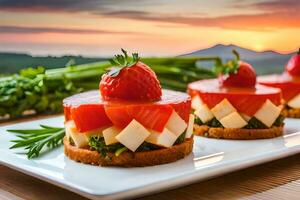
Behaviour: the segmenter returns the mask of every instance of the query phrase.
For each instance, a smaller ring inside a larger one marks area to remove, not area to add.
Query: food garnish
[[[231,139],[259,139],[276,137],[282,135],[284,123],[283,122],[284,118],[281,114],[282,105],[281,97],[281,93],[280,89],[267,87],[256,83],[256,74],[251,65],[240,60],[239,54],[235,51],[233,51],[236,58],[227,62],[228,63],[216,66],[215,71],[218,75],[218,79],[200,80],[189,84],[188,91],[192,98],[192,107],[195,111],[195,134],[208,137]]]
[[[49,150],[57,147],[61,145],[62,144],[62,140],[65,135],[65,128],[57,127],[53,127],[44,125],[40,125],[41,129],[24,129],[20,130],[16,129],[6,130],[9,132],[16,133],[17,139],[10,141],[16,144],[10,147],[10,149],[21,148],[25,148],[27,152],[26,153],[27,156],[30,160],[30,158],[34,158],[39,156],[42,150],[48,149]]]
[[[128,56],[127,52],[122,49],[123,55],[118,55],[111,61],[114,66],[109,71],[102,75],[102,79],[99,84],[99,89],[81,93],[65,98],[63,102],[65,118],[64,128],[51,127],[42,125],[40,130],[8,130],[17,134],[20,139],[12,140],[15,144],[10,148],[17,148],[24,147],[27,152],[28,158],[38,157],[42,152],[58,146],[63,142],[65,155],[71,159],[88,164],[95,164],[107,166],[148,166],[172,162],[182,158],[191,153],[193,141],[192,132],[193,132],[194,116],[190,114],[191,106],[191,97],[184,93],[167,90],[162,90],[158,79],[154,71],[141,61],[137,53]],[[145,155],[149,159],[142,159]]]
[[[215,73],[219,75],[219,79],[222,85],[232,87],[254,87],[256,83],[256,75],[255,71],[252,66],[248,63],[243,61],[240,61],[240,57],[237,51],[233,50],[233,54],[234,54],[236,58],[229,61],[226,64],[222,65],[217,65],[215,69]]]
[[[286,66],[286,72],[292,76],[300,76],[300,47],[299,50],[296,55],[292,56],[288,62]]]
[[[117,65],[107,73],[103,75],[99,87],[103,99],[106,100],[121,99],[125,100],[148,101],[156,101],[160,99],[162,94],[160,84],[153,70],[145,64],[139,61],[140,59],[137,53],[133,53],[131,58],[128,56],[126,51],[122,49],[123,55],[116,55],[114,59],[111,60],[112,64]]]

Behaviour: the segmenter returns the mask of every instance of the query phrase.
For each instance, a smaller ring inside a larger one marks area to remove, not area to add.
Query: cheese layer
[[[135,120],[132,120],[124,129],[120,129],[114,126],[108,127],[104,127],[101,129],[84,133],[80,133],[77,129],[75,124],[72,120],[65,123],[66,135],[69,138],[71,138],[75,146],[80,148],[88,146],[89,141],[89,137],[94,136],[103,137],[106,145],[112,145],[118,143],[120,143],[133,152],[136,151],[141,144],[146,141],[147,142],[159,146],[167,148],[173,146],[176,141],[181,135],[182,133],[186,132],[185,137],[190,138],[193,132],[194,116],[193,114],[190,114],[189,121],[187,124],[174,110],[162,132],[158,132],[145,128],[142,124]]]
[[[280,114],[282,107],[274,105],[271,101],[267,99],[261,107],[253,116],[249,116],[242,113],[237,112],[237,109],[233,107],[231,103],[226,99],[225,99],[210,110],[206,104],[198,104],[202,101],[198,97],[194,100],[197,102],[191,105],[197,105],[197,107],[193,107],[195,116],[196,116],[204,123],[209,121],[214,118],[215,118],[221,123],[223,127],[228,128],[242,128],[246,126],[251,118],[254,117],[264,124],[266,127],[271,127]],[[194,101],[193,98],[192,102]]]

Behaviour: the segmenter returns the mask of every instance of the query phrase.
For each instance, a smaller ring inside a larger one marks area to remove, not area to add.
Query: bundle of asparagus
[[[102,74],[106,72],[108,68],[113,66],[107,61],[74,66],[69,66],[61,68],[46,70],[42,67],[25,69],[20,71],[20,73],[8,77],[0,78],[0,116],[4,117],[14,118],[22,116],[26,112],[30,111],[36,113],[54,113],[62,111],[62,99],[75,93],[93,89],[97,89]],[[157,74],[162,86],[165,88],[182,91],[186,90],[187,83],[200,79],[213,77],[215,75],[209,70],[202,69],[196,66],[196,62],[201,61],[213,61],[215,65],[219,64],[220,59],[216,57],[211,57],[203,58],[199,57],[187,58],[145,58],[141,60],[151,67]]]

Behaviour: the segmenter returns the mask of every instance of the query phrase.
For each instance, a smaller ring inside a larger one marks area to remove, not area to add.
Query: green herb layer
[[[244,127],[242,128],[247,129],[264,129],[268,128],[267,126],[263,124],[263,123],[254,117],[252,117],[248,122],[248,124]],[[203,123],[200,118],[196,116],[195,120],[195,124],[202,125],[206,125],[212,127],[217,127],[224,128],[220,122],[215,118],[214,118],[208,122],[207,123]],[[277,127],[282,126],[284,123],[284,117],[283,115],[279,115],[275,121],[272,126]]]
[[[110,159],[106,156],[108,152],[113,153],[115,153],[116,156],[118,156],[122,153],[127,150],[125,146],[119,143],[114,144],[110,145],[106,145],[103,137],[93,136],[89,138],[89,143],[90,149],[98,152],[104,157]],[[147,142],[143,142],[138,148],[136,151],[137,152],[147,151],[160,149],[164,148]],[[177,139],[175,143],[175,145],[184,142],[185,138],[185,131],[184,133],[180,135]]]

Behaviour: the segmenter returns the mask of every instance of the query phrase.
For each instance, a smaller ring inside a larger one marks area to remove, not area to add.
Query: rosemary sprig
[[[16,133],[16,136],[20,139],[13,140],[11,142],[15,143],[15,144],[9,148],[11,149],[19,148],[23,148],[27,151],[26,154],[29,159],[33,158],[38,157],[43,149],[52,149],[57,147],[62,144],[63,137],[65,136],[65,128],[47,126],[45,125],[40,125],[41,129],[20,129],[6,130],[9,132]]]

